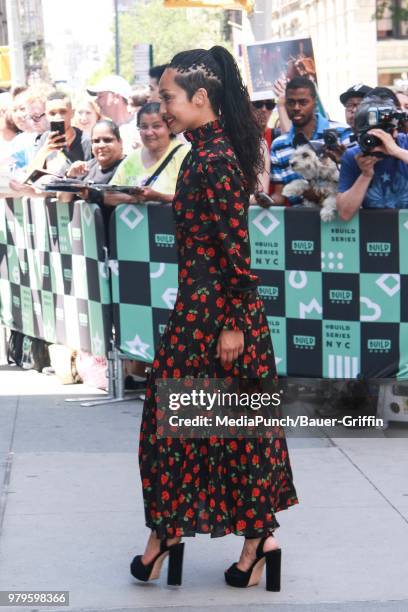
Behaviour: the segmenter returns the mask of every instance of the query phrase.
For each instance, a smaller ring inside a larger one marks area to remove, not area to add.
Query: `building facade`
[[[45,77],[45,51],[42,0],[15,0],[18,16],[18,22],[19,26],[24,58],[24,63],[26,74],[28,81]],[[6,0],[0,0],[0,46],[4,46],[9,45],[7,23],[7,19]]]
[[[381,0],[257,0],[263,18],[259,27],[254,33],[257,40],[266,39],[275,40],[294,37],[311,37],[316,61],[320,95],[330,115],[337,119],[342,119],[344,111],[338,100],[338,95],[352,85],[360,82],[370,85],[392,85],[407,79],[408,65],[408,23],[399,17],[399,9],[404,8],[404,0],[389,0],[389,6],[382,11],[378,10],[385,3]]]
[[[5,0],[0,0],[0,46],[4,46],[7,45],[8,38],[7,35],[7,20],[6,11]]]
[[[27,75],[32,78],[44,76],[45,47],[44,38],[44,30],[43,17],[42,0],[18,0],[22,38],[24,51],[26,71]]]

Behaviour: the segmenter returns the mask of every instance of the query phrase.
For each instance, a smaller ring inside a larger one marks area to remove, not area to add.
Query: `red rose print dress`
[[[223,438],[219,437],[184,439],[157,436],[155,380],[162,378],[225,378],[229,376],[263,380],[276,377],[273,350],[263,304],[257,293],[258,278],[250,272],[250,247],[248,233],[248,195],[245,189],[245,180],[233,150],[220,122],[215,121],[185,134],[192,147],[181,168],[173,204],[179,265],[179,287],[175,306],[156,352],[146,394],[141,425],[139,455],[146,523],[160,538],[208,533],[213,538],[231,533],[247,536],[262,536],[279,526],[274,513],[298,503],[285,438]],[[222,329],[243,331],[245,340],[244,352],[234,364],[223,367],[215,355],[218,336]]]

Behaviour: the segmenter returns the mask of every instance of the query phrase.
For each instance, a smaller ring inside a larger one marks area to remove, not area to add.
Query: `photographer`
[[[350,220],[360,208],[408,208],[408,135],[397,132],[397,126],[403,118],[403,112],[399,111],[391,99],[367,98],[358,108],[355,118],[355,127],[358,144],[346,151],[341,162],[339,189],[336,202],[339,215],[343,220]]]

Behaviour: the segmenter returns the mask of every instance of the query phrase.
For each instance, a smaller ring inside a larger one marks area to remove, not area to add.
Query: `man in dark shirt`
[[[48,131],[43,134],[40,140],[39,146],[39,150],[35,158],[33,165],[38,168],[45,168],[51,172],[60,175],[64,175],[74,161],[85,161],[90,160],[92,156],[91,147],[91,142],[88,136],[77,128],[71,125],[73,114],[73,110],[71,101],[68,95],[61,91],[57,91],[50,94],[46,101],[46,114],[47,118],[50,123],[56,121],[64,122],[65,133],[62,135],[55,131]]]

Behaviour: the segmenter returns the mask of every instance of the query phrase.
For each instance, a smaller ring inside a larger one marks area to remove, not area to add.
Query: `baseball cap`
[[[251,96],[250,97],[251,102],[269,100],[273,100],[275,99],[275,95],[271,95],[265,92],[253,92]]]
[[[359,83],[359,84],[354,85],[341,94],[339,98],[341,103],[345,106],[348,100],[353,97],[359,97],[363,98],[372,91],[372,88],[363,84]]]
[[[369,96],[378,98],[386,102],[391,102],[397,107],[401,106],[400,105],[399,101],[395,93],[390,89],[386,87],[382,87],[378,86],[371,90]]]
[[[132,92],[132,88],[126,79],[118,75],[109,75],[101,80],[94,86],[87,89],[87,92],[91,95],[96,95],[102,92],[110,92],[115,93],[121,96],[126,99],[130,96]]]

